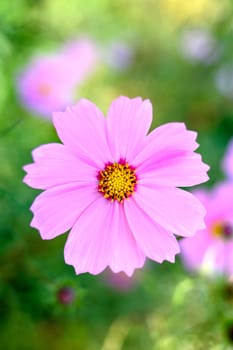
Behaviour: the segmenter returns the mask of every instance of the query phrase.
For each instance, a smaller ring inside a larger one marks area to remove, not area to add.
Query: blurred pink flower
[[[87,38],[83,38],[75,41],[75,40],[68,43],[64,46],[64,55],[67,61],[69,61],[69,68],[72,74],[69,78],[72,79],[72,75],[75,84],[79,84],[86,80],[93,72],[97,65],[99,59],[99,55],[97,46],[94,42]]]
[[[58,52],[52,55],[40,56],[34,59],[30,64],[19,76],[17,82],[17,87],[20,98],[23,104],[31,110],[45,117],[51,118],[53,112],[57,110],[63,110],[67,105],[71,104],[74,98],[75,88],[87,78],[92,73],[97,61],[97,51],[93,42],[87,39],[79,39],[81,40],[71,42],[67,44]]]
[[[211,191],[203,190],[196,191],[195,194],[198,197],[205,207],[207,211],[205,222],[206,222],[206,229],[199,231],[195,236],[183,239],[180,241],[181,253],[183,260],[188,269],[199,270],[209,274],[219,273],[232,274],[233,272],[233,189],[233,184],[227,183],[222,183]]]
[[[142,267],[146,257],[161,263],[165,259],[173,263],[175,254],[179,252],[179,246],[173,233],[183,236],[193,235],[196,231],[205,227],[203,218],[206,212],[200,202],[190,193],[175,186],[191,186],[207,181],[208,166],[203,163],[200,155],[193,151],[199,146],[195,141],[196,133],[186,129],[184,123],[170,123],[159,127],[147,136],[152,120],[152,107],[150,101],[139,98],[130,99],[126,97],[120,97],[113,101],[105,118],[101,111],[88,100],[82,99],[73,107],[68,107],[65,112],[54,112],[53,121],[58,134],[63,144],[54,143],[40,146],[33,151],[33,163],[23,167],[27,174],[23,181],[31,187],[46,190],[35,199],[31,209],[34,215],[31,225],[39,230],[43,239],[51,239],[71,229],[65,248],[65,262],[74,266],[77,274],[84,272],[98,274],[108,266],[115,272],[123,271],[131,276],[135,268]]]
[[[233,180],[233,139],[231,139],[231,141],[229,143],[224,157],[223,160],[222,166],[225,173],[229,179]]]

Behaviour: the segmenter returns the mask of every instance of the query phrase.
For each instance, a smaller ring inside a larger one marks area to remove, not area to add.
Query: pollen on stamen
[[[126,161],[121,160],[117,163],[108,163],[103,170],[99,171],[98,176],[99,183],[98,186],[98,191],[103,194],[104,198],[108,199],[112,201],[116,200],[121,203],[122,203],[124,199],[128,198],[135,192],[135,188],[137,183],[137,177],[135,173],[135,168],[131,167]]]

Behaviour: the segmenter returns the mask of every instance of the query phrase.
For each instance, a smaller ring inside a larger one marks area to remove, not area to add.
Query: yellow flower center
[[[221,238],[225,240],[229,240],[229,239],[233,238],[233,226],[230,224],[226,222],[216,222],[212,227],[212,232],[215,237]]]
[[[98,190],[102,193],[104,197],[112,201],[117,200],[122,203],[124,199],[130,197],[134,192],[137,181],[137,179],[134,168],[133,168],[125,162],[120,162],[118,163],[113,163],[107,164],[104,170],[100,171],[98,176],[99,180],[99,185]]]

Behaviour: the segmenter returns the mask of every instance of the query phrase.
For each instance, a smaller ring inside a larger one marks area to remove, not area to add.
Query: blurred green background
[[[37,52],[55,51],[68,40],[84,35],[91,37],[107,53],[112,42],[123,42],[131,49],[131,60],[124,65],[124,58],[116,56],[117,65],[110,64],[102,56],[97,71],[77,90],[77,99],[82,96],[90,99],[105,111],[113,98],[123,94],[130,97],[139,96],[151,99],[154,109],[153,127],[171,121],[184,121],[189,129],[197,130],[203,160],[211,166],[209,186],[224,178],[220,165],[227,143],[233,135],[233,1],[229,0],[88,0],[16,0],[12,1],[2,0],[0,4],[0,227],[0,349],[10,350],[59,349],[92,350],[215,349],[230,349],[233,342],[233,291],[224,279],[208,279],[201,276],[190,276],[177,257],[176,264],[165,263],[161,265],[150,262],[130,280],[123,275],[113,277],[109,272],[98,276],[85,275],[76,276],[72,267],[64,264],[63,249],[67,234],[50,241],[42,241],[37,231],[29,227],[32,215],[29,208],[38,191],[32,190],[22,183],[23,173],[22,166],[31,162],[31,150],[40,144],[57,141],[57,137],[50,121],[30,112],[20,101],[15,84],[17,74]],[[197,50],[191,33],[196,32],[207,37]],[[227,67],[228,74],[222,74]]]

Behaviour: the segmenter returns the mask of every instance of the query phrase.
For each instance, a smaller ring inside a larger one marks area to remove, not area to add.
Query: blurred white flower
[[[127,43],[123,41],[112,41],[103,51],[103,61],[110,67],[117,70],[123,70],[129,68],[133,61],[134,53],[133,47],[131,46]]]
[[[218,69],[215,75],[214,81],[215,79],[215,85],[218,91],[223,95],[227,97],[233,98],[233,65],[232,64],[226,65],[225,65]]]
[[[191,29],[184,32],[181,37],[181,49],[183,56],[190,60],[194,61],[198,61],[204,63],[209,64],[215,61],[219,56],[219,48],[217,47],[217,43],[215,39],[211,35],[209,32],[201,28],[194,28],[196,29]]]

